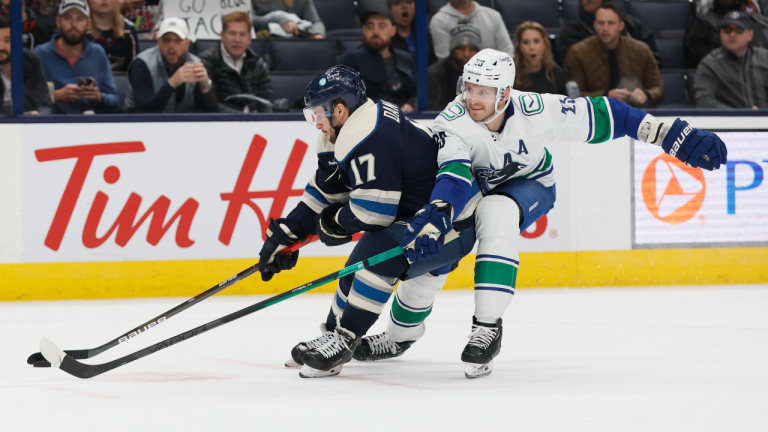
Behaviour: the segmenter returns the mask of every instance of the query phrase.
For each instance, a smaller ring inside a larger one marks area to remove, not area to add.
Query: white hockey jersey
[[[547,187],[555,184],[554,163],[545,145],[555,141],[598,143],[621,137],[626,133],[636,139],[641,121],[648,115],[617,100],[605,97],[572,99],[567,96],[521,92],[512,90],[510,104],[505,113],[506,120],[499,132],[492,132],[484,124],[473,120],[462,103],[460,95],[440,113],[432,129],[440,146],[438,157],[439,171],[430,201],[441,200],[450,203],[454,208],[455,214],[460,213],[467,202],[469,186],[475,178],[484,195],[498,185],[512,178],[524,178],[538,181]]]

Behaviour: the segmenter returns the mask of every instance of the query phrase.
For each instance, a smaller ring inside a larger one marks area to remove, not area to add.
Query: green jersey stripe
[[[591,143],[602,143],[610,140],[613,136],[613,120],[608,103],[604,97],[595,98],[589,97],[589,99],[592,103],[594,118],[594,135],[592,139],[587,142]]]
[[[438,176],[443,173],[451,173],[456,175],[462,177],[471,182],[471,175],[469,166],[459,162],[451,162],[439,170]]]
[[[541,168],[524,175],[520,178],[528,178],[532,176],[536,175],[547,170],[551,167],[552,163],[552,156],[545,147],[544,163],[543,163]]]
[[[430,314],[432,309],[431,307],[425,311],[419,311],[417,312],[411,311],[405,308],[399,303],[399,299],[395,295],[395,300],[393,301],[391,309],[393,317],[397,322],[404,324],[419,324],[425,320]]]
[[[475,276],[474,280],[475,284],[494,284],[515,287],[516,282],[517,268],[510,264],[490,261],[479,261],[475,263]]]

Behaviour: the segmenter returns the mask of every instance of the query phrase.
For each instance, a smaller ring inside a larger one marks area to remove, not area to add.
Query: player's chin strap
[[[501,114],[507,109],[511,101],[511,94],[507,98],[506,103],[503,109],[499,110],[498,108],[498,104],[500,101],[500,97],[507,88],[503,89],[497,88],[497,101],[495,105],[495,114],[489,119],[485,121],[482,121],[483,124],[487,124],[493,121]]]

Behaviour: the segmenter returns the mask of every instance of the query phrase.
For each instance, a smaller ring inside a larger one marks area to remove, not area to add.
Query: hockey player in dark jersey
[[[412,121],[395,105],[384,101],[374,102],[366,97],[364,85],[357,72],[345,66],[336,66],[319,75],[307,86],[305,116],[309,123],[321,131],[317,145],[318,168],[306,187],[301,201],[286,218],[270,221],[266,240],[260,253],[260,269],[263,280],[270,280],[274,273],[293,268],[298,258],[298,251],[291,254],[276,254],[284,247],[310,234],[317,234],[322,242],[331,247],[350,242],[354,233],[365,232],[348,260],[348,265],[398,246],[405,233],[407,223],[429,199],[438,170],[437,161],[438,145],[429,129]],[[292,360],[285,366],[302,365],[301,377],[322,377],[339,374],[344,363],[349,362],[362,337],[375,322],[400,278],[407,284],[417,284],[420,291],[437,291],[441,289],[449,273],[463,256],[470,252],[475,242],[473,213],[476,202],[470,203],[456,219],[438,258],[421,260],[411,265],[404,255],[340,279],[326,323],[321,324],[321,337],[298,344],[291,352]],[[374,338],[360,348],[368,358],[383,350],[400,354],[411,345],[408,341],[396,343],[386,338]],[[420,315],[428,314],[432,306],[419,311]]]

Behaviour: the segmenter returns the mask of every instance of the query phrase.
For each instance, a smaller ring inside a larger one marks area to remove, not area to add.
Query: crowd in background
[[[22,12],[23,30],[24,112],[30,114],[116,113],[267,112],[300,108],[301,101],[281,101],[273,91],[269,61],[251,48],[253,37],[275,39],[325,39],[329,36],[312,0],[252,0],[253,15],[236,11],[222,17],[221,40],[201,53],[192,53],[188,23],[180,18],[162,16],[162,0],[27,0]],[[553,38],[542,24],[528,20],[509,30],[498,11],[471,0],[449,0],[429,20],[428,48],[428,110],[441,110],[456,97],[456,84],[465,63],[481,49],[492,48],[511,54],[518,70],[514,89],[531,92],[616,98],[636,107],[653,108],[664,100],[666,91],[660,70],[663,65],[654,33],[639,19],[627,14],[619,4],[605,0],[579,0],[577,18],[564,21]],[[768,0],[697,0],[683,36],[685,67],[696,70],[692,99],[697,108],[768,108]],[[416,73],[415,0],[385,0],[367,3],[356,18],[362,43],[345,50],[336,61],[360,71],[371,98],[391,101],[407,112],[416,108]],[[3,115],[11,112],[10,0],[0,0],[0,101]],[[114,76],[126,76],[129,87],[124,95],[119,95]],[[141,50],[142,42],[153,47]]]

